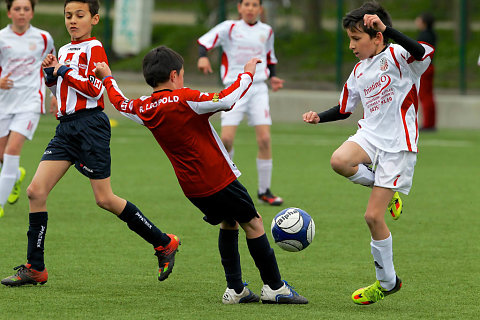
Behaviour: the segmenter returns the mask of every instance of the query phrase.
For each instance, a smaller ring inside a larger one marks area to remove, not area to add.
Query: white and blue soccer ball
[[[303,210],[298,208],[288,208],[279,212],[274,218],[271,225],[271,233],[276,244],[281,248],[287,251],[294,252],[300,251],[308,247],[313,240],[315,233],[315,223],[309,214]]]

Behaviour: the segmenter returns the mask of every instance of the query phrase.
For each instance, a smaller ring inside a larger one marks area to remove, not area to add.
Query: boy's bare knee
[[[42,199],[46,200],[47,196],[47,194],[46,192],[42,192],[41,188],[32,183],[27,187],[26,193],[29,200],[38,200]]]

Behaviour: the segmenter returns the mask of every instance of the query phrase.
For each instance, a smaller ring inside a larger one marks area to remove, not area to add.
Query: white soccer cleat
[[[283,279],[284,284],[282,287],[276,290],[272,290],[269,286],[265,284],[262,288],[261,295],[261,299],[262,303],[267,304],[307,304],[308,300],[304,297],[300,295]]]
[[[223,304],[235,304],[244,303],[259,302],[260,298],[248,288],[244,287],[243,291],[239,294],[236,293],[234,289],[229,289],[228,287],[223,295],[222,300]]]

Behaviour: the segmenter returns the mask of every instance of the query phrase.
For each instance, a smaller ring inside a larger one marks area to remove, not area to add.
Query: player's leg
[[[237,128],[237,126],[231,125],[221,126],[221,139],[231,159],[233,160],[234,152],[234,148],[233,146]]]
[[[11,131],[8,137],[3,156],[3,164],[0,176],[0,206],[3,208],[6,202],[14,203],[18,200],[20,189],[20,185],[25,176],[25,170],[20,167],[20,155],[26,138],[23,134],[13,131]]]
[[[158,279],[161,281],[165,280],[172,272],[175,260],[175,255],[180,244],[178,237],[172,234],[166,234],[156,227],[154,223],[149,220],[134,204],[114,194],[111,187],[110,177],[101,179],[90,179],[91,184],[97,205],[102,208],[115,214],[120,219],[126,223],[129,229],[136,233],[153,246],[159,261],[159,274]]]
[[[375,266],[377,282],[367,287],[356,290],[352,295],[353,301],[358,304],[369,304],[374,303],[384,298],[384,296],[395,292],[399,290],[401,286],[401,281],[396,275],[393,263],[392,237],[384,218],[386,209],[394,193],[391,189],[380,187],[373,187],[366,210],[365,219],[370,230],[372,240],[370,244]]]
[[[434,98],[433,93],[434,69],[433,65],[430,65],[421,77],[419,92],[419,97],[421,102],[423,114],[423,125],[421,130],[435,130],[436,116],[436,111]]]
[[[233,221],[229,222],[224,220],[220,223],[220,227],[218,239],[218,246],[222,265],[224,269],[227,286],[222,298],[222,302],[225,304],[232,304],[258,302],[260,298],[248,288],[246,288],[246,284],[242,280],[242,273],[241,269],[240,256],[238,248],[239,224]]]
[[[240,223],[246,234],[248,249],[260,273],[264,285],[262,288],[261,297],[262,303],[285,304],[304,304],[309,303],[307,299],[296,292],[286,281],[282,281],[274,251],[270,245],[263,226],[263,221],[260,215],[245,223]]]
[[[48,195],[53,188],[65,173],[68,169],[71,163],[67,161],[41,161],[33,178],[27,190],[30,208],[29,219],[29,229],[27,233],[28,242],[27,253],[27,264],[14,268],[18,272],[14,275],[3,279],[1,283],[8,286],[19,286],[29,284],[44,284],[48,279],[48,273],[45,267],[44,260],[44,245],[47,229],[48,215],[46,207],[46,203]]]
[[[372,187],[375,179],[375,174],[366,166],[373,161],[372,157],[367,152],[365,146],[361,146],[358,142],[347,140],[333,153],[330,161],[333,170],[339,174],[347,178],[354,183],[360,184],[365,186]]]

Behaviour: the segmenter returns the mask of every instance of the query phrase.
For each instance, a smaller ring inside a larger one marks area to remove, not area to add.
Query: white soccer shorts
[[[221,112],[221,126],[238,126],[243,119],[244,115],[247,115],[248,119],[248,126],[267,125],[271,125],[272,121],[270,116],[270,112],[268,91],[268,87],[265,82],[253,83],[245,95],[234,106],[232,110],[225,112]]]
[[[413,180],[414,168],[416,163],[417,155],[415,152],[404,151],[396,152],[386,152],[379,149],[369,142],[364,136],[364,134],[356,132],[356,134],[350,137],[347,141],[351,141],[357,143],[368,155],[374,164],[375,176],[374,186],[382,187],[403,193],[408,195],[412,185]]]
[[[28,140],[32,140],[34,134],[39,122],[40,118],[40,113],[32,112],[24,112],[26,113],[10,114],[0,114],[0,137],[4,137],[8,135],[10,131],[14,131],[19,133],[25,136]]]

